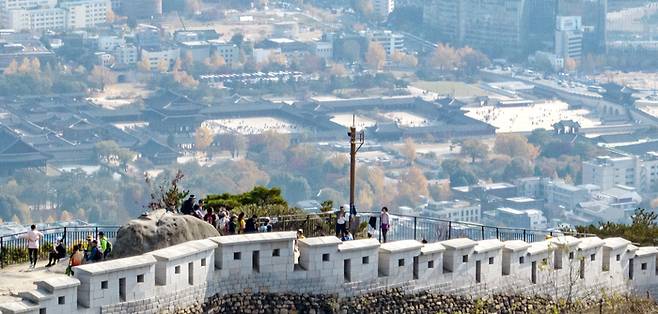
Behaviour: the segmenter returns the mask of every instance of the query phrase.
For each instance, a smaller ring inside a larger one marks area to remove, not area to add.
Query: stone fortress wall
[[[381,244],[375,238],[342,242],[333,236],[309,238],[298,241],[298,253],[295,252],[295,232],[273,232],[219,237],[188,242],[141,255],[74,267],[75,277],[63,276],[36,282],[37,290],[21,293],[22,301],[0,304],[1,313],[66,313],[152,313],[169,312],[203,302],[212,295],[247,292],[285,292],[353,296],[388,288],[401,288],[408,293],[423,290],[479,296],[494,293],[546,294],[553,296],[564,296],[571,290],[575,296],[594,296],[601,293],[632,293],[658,295],[657,247],[637,247],[622,238],[579,238],[560,236],[538,242],[456,239],[428,244],[407,240]]]

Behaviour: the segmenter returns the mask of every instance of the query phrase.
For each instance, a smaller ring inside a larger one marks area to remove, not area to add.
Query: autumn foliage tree
[[[380,43],[376,42],[370,42],[366,55],[366,63],[373,69],[378,71],[382,69],[386,60],[386,52],[384,48]]]
[[[200,151],[204,151],[211,145],[214,140],[214,136],[213,132],[207,127],[205,126],[201,126],[196,130],[195,135],[195,145],[197,150]]]
[[[486,158],[489,152],[489,148],[486,144],[479,140],[473,139],[466,139],[462,144],[461,153],[463,156],[467,156],[471,158],[471,163],[475,163],[478,158],[482,159]]]
[[[524,136],[517,134],[497,134],[494,146],[494,151],[499,154],[507,155],[513,158],[517,157],[521,157],[526,159],[532,161],[538,156],[539,152],[538,148],[532,144],[528,143],[528,139]]]
[[[100,65],[95,65],[92,69],[89,76],[89,80],[99,86],[101,90],[104,90],[105,86],[116,83],[117,81],[117,74],[108,68]]]

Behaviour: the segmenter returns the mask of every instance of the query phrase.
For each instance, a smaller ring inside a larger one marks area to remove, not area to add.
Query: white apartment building
[[[558,16],[556,24],[555,41],[555,54],[565,59],[569,58],[577,60],[580,60],[582,55],[583,37],[582,17],[578,16]]]
[[[56,6],[58,0],[0,0],[0,14],[2,26],[6,28],[9,28],[10,23],[9,19],[11,18],[10,11],[15,10],[24,10],[38,8],[52,8]],[[29,15],[24,18],[29,19]],[[25,23],[29,25],[29,22]]]
[[[110,4],[109,0],[71,0],[58,2],[50,0],[46,1],[7,0],[3,0],[1,8],[4,27],[14,29],[18,31],[24,30],[37,31],[53,29],[80,29],[94,27],[107,22],[107,14]]]
[[[125,44],[115,48],[113,53],[115,58],[116,62],[120,64],[129,65],[136,64],[138,61],[138,51],[137,47],[131,44]]]
[[[323,41],[313,42],[313,53],[314,55],[324,59],[331,59],[333,56],[333,45],[331,42]]]
[[[372,0],[373,12],[377,17],[384,19],[386,19],[389,15],[395,8],[395,0]]]
[[[141,56],[142,60],[146,59],[149,65],[149,70],[154,70],[158,69],[158,65],[162,62],[166,62],[170,67],[177,61],[180,56],[180,49],[177,47],[171,47],[164,46],[160,47],[154,47],[142,48],[141,52]]]
[[[430,201],[422,211],[423,215],[430,217],[449,220],[478,223],[481,221],[481,209],[480,204],[471,204],[470,202],[457,200],[455,201]]]
[[[59,2],[59,7],[63,8],[67,10],[67,29],[80,29],[93,27],[107,22],[107,15],[108,11],[111,7],[111,4],[109,0],[68,0]]]
[[[594,184],[600,186],[603,191],[619,185],[636,188],[640,192],[650,192],[655,191],[658,186],[658,153],[651,152],[641,157],[629,155],[620,157],[600,156],[593,160],[583,162],[583,183],[588,184]]]
[[[374,31],[368,31],[363,33],[368,40],[376,42],[382,45],[386,52],[388,56],[392,55],[396,50],[404,50],[404,35],[387,30],[376,30]]]
[[[120,46],[125,44],[125,39],[121,37],[114,35],[110,35],[112,36],[99,36],[97,42],[97,47],[99,51],[108,52],[114,51],[116,48]]]
[[[38,31],[52,29],[57,30],[66,28],[66,10],[59,8],[38,8],[34,9],[17,9],[8,11],[5,16],[6,18],[6,26],[15,30],[36,30]]]
[[[226,64],[231,67],[237,66],[240,62],[240,50],[238,46],[232,43],[219,40],[211,40],[207,41],[211,44],[211,48],[214,53],[217,53],[222,56]]]

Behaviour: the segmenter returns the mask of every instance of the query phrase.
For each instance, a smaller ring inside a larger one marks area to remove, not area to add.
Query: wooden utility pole
[[[355,186],[356,164],[356,155],[358,151],[364,143],[365,139],[364,132],[362,131],[357,133],[355,125],[355,117],[353,114],[353,123],[349,130],[348,135],[350,138],[350,198],[349,202],[350,208],[350,221],[352,221],[352,216],[356,216],[355,195]]]

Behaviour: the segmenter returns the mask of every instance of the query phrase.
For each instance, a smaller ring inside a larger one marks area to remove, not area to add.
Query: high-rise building
[[[134,0],[130,1],[122,1],[120,5],[121,10],[120,12],[125,16],[132,20],[153,18],[162,16],[162,0]]]
[[[554,35],[556,28],[556,21],[558,0],[526,0],[526,12],[525,16],[526,34],[526,44],[527,52],[530,54],[536,51],[554,51]]]
[[[390,13],[394,11],[395,5],[395,0],[372,0],[373,12],[377,17],[384,19],[386,19]]]
[[[555,35],[555,54],[565,59],[573,59],[577,61],[581,59],[582,52],[583,36],[582,20],[580,16],[558,16],[557,19]]]
[[[467,45],[484,51],[496,56],[515,56],[520,55],[524,52],[525,32],[526,0],[428,0],[424,6],[424,15],[423,20],[427,26],[436,32],[438,39],[456,45]]]
[[[603,53],[606,51],[607,29],[607,14],[608,0],[558,0],[557,16],[578,16],[582,17],[583,35],[583,53]]]
[[[524,20],[525,4],[525,0],[489,0],[485,1],[477,0],[461,0],[466,2],[463,8],[464,24],[463,44],[485,51],[494,56],[518,56],[524,51],[523,46],[525,35]]]
[[[423,24],[429,27],[431,31],[430,33],[435,34],[437,38],[443,42],[457,44],[463,40],[463,21],[462,14],[464,1],[460,0],[428,0],[423,3]]]
[[[522,56],[539,51],[555,51],[556,27],[557,16],[576,16],[582,19],[582,53],[605,53],[606,41],[606,24],[607,0],[425,0],[423,4],[423,23],[430,30],[428,34],[436,36],[432,40],[438,40],[455,45],[468,45],[486,52],[494,56],[503,56],[507,57]],[[574,38],[570,36],[572,43]]]

